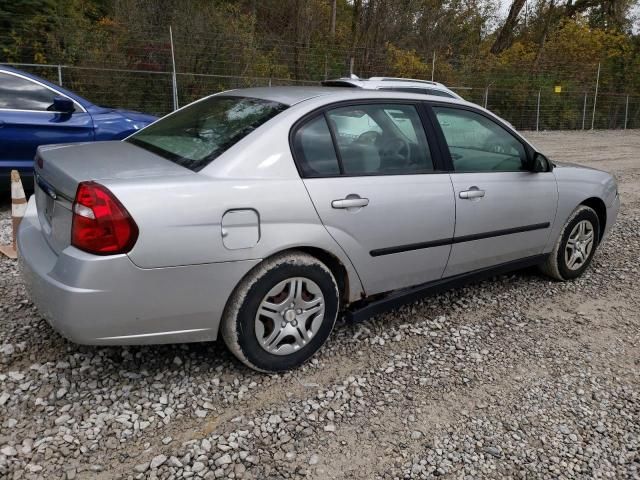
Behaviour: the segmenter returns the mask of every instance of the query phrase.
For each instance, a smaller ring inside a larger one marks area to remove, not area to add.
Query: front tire
[[[307,361],[324,343],[333,329],[339,309],[339,291],[333,274],[325,265],[314,257],[301,252],[286,252],[266,260],[251,271],[238,286],[229,300],[222,319],[221,332],[226,345],[237,358],[252,369],[264,372],[280,372],[295,368]]]
[[[549,257],[541,267],[542,272],[555,279],[565,281],[579,277],[587,268],[591,262],[599,242],[599,218],[593,209],[581,204],[572,214],[565,225]]]

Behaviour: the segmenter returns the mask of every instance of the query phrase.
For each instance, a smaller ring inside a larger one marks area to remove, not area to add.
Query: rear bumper
[[[101,257],[88,254],[70,246],[58,254],[50,248],[40,228],[33,196],[18,232],[18,244],[20,264],[24,280],[32,300],[52,327],[62,335],[75,343],[109,345],[175,343],[214,340],[217,336],[219,324],[227,299],[240,280],[259,260],[217,263],[167,268],[142,269],[133,264],[127,255]]]

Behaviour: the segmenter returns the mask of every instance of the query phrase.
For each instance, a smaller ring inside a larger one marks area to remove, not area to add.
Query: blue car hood
[[[151,123],[157,120],[158,117],[151,115],[135,111],[122,109],[114,109],[113,111],[117,112],[122,115],[136,122],[140,122]]]
[[[124,117],[137,123],[141,123],[146,125],[158,120],[158,117],[140,112],[131,110],[114,108],[101,106],[93,106],[90,110],[92,114],[99,115],[111,113],[116,113]]]

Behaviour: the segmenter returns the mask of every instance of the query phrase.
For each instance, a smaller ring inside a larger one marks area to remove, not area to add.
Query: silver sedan
[[[459,283],[534,264],[556,280],[571,280],[584,272],[615,221],[620,206],[616,182],[610,174],[573,165],[554,164],[499,117],[462,100],[403,93],[331,88],[282,87],[235,90],[207,97],[169,115],[123,141],[40,147],[35,161],[36,188],[17,236],[22,268],[31,296],[45,318],[62,335],[77,343],[110,345],[206,341],[222,337],[231,351],[249,367],[264,371],[282,371],[298,366],[312,356],[327,339],[340,312],[357,320]]]

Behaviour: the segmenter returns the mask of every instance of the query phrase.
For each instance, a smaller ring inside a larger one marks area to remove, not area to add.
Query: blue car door
[[[38,82],[12,72],[0,71],[0,177],[10,169],[18,169],[25,173],[31,173],[35,153],[38,145],[90,141],[94,139],[94,127],[91,115],[78,102],[73,102],[74,112],[67,113],[54,111],[54,98],[65,96]]]

